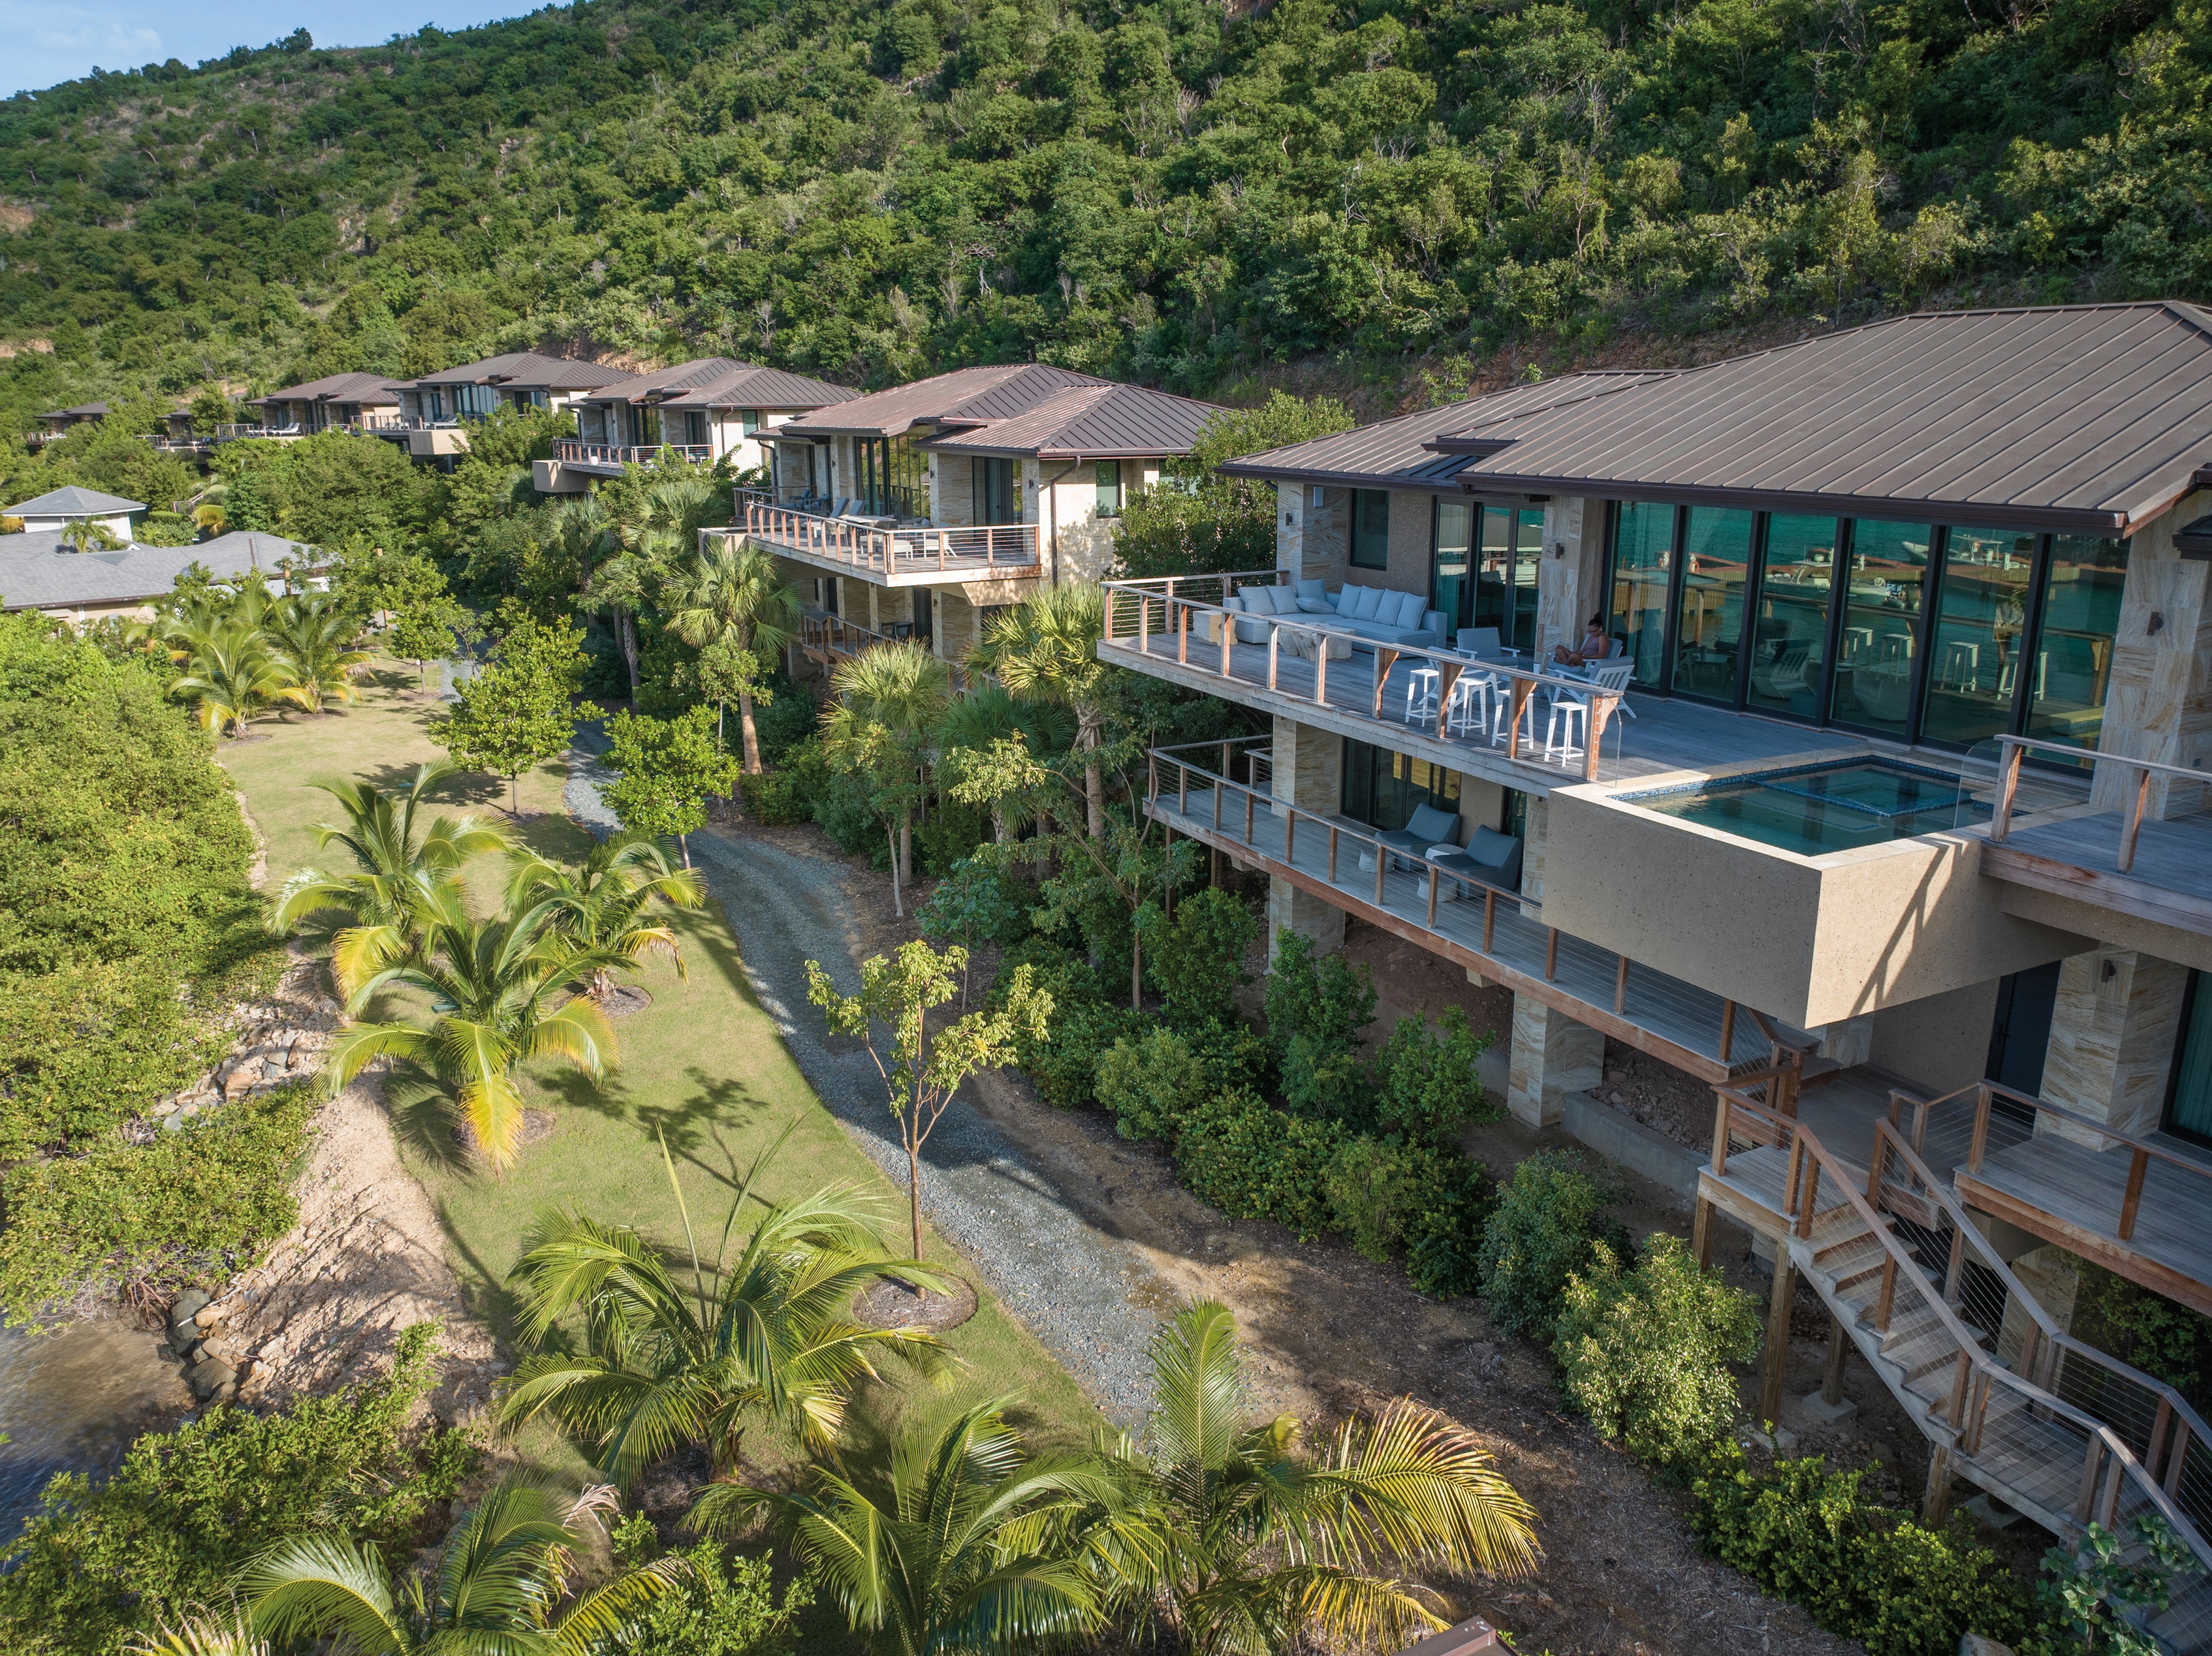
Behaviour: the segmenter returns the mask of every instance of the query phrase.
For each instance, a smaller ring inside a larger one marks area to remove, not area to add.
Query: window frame
[[[1386,489],[1355,489],[1352,490],[1351,519],[1346,548],[1348,567],[1358,569],[1387,572],[1389,567],[1390,491]],[[1382,560],[1378,562],[1365,561],[1361,556],[1362,543],[1362,502],[1368,497],[1378,498],[1382,503],[1382,522],[1379,537]]]

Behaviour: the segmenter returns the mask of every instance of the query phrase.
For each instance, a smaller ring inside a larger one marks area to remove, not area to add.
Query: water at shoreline
[[[144,1432],[172,1427],[193,1403],[178,1368],[161,1358],[161,1336],[119,1318],[94,1318],[67,1324],[52,1334],[33,1335],[18,1329],[0,1328],[0,1428],[11,1440],[0,1447],[0,1544],[14,1539],[50,1477],[62,1471],[112,1472],[131,1441]]]

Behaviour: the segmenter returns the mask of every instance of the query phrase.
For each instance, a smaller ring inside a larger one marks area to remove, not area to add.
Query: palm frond
[[[337,1634],[361,1656],[400,1656],[412,1641],[391,1597],[388,1572],[379,1550],[372,1544],[356,1544],[342,1538],[326,1535],[301,1538],[285,1543],[251,1561],[240,1576],[240,1586],[252,1603],[251,1621],[254,1631],[281,1641]]]

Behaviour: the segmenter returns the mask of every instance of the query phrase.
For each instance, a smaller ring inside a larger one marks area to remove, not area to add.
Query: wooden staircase
[[[1871,1168],[1863,1171],[1837,1159],[1799,1122],[1736,1087],[1721,1087],[1713,1169],[1701,1187],[1741,1218],[1750,1204],[1768,1210],[1765,1230],[1786,1253],[1787,1270],[1803,1277],[1931,1445],[1931,1516],[1954,1477],[1963,1477],[2062,1538],[2079,1538],[2091,1523],[2124,1533],[2137,1517],[2153,1513],[2171,1526],[2203,1566],[2148,1627],[2169,1652],[2212,1652],[2212,1446],[2204,1424],[2172,1389],[2060,1331],[1891,1121],[1877,1123]],[[1767,1396],[1778,1404],[1779,1366],[1773,1366]],[[1787,1288],[1778,1283],[1777,1305],[1787,1307]]]

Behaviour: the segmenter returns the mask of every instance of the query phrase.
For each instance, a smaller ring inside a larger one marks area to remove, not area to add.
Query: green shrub
[[[1356,972],[1338,955],[1316,958],[1314,942],[1285,929],[1278,936],[1276,961],[1266,983],[1265,1006],[1269,1037],[1278,1057],[1283,1097],[1294,1108],[1364,1125],[1373,1119],[1372,1101],[1357,1052],[1364,1040],[1358,1032],[1372,1021],[1376,998],[1370,974],[1364,966]]]
[[[1364,1256],[1386,1263],[1402,1247],[1408,1251],[1407,1269],[1419,1291],[1442,1296],[1471,1292],[1475,1283],[1474,1265],[1492,1188],[1483,1168],[1456,1149],[1360,1137],[1343,1142],[1327,1174],[1327,1190],[1334,1222]]]
[[[739,775],[738,786],[747,816],[764,826],[787,827],[801,824],[812,819],[812,806],[802,795],[799,778],[789,770],[774,769]]]
[[[1499,1119],[1503,1107],[1487,1102],[1478,1077],[1478,1060],[1495,1042],[1492,1032],[1475,1033],[1462,1008],[1451,1007],[1440,1020],[1441,1034],[1432,1033],[1425,1017],[1401,1017],[1376,1060],[1376,1113],[1382,1130],[1422,1142],[1449,1143],[1468,1122]]]
[[[1956,1514],[1944,1532],[1931,1532],[1866,1498],[1859,1489],[1863,1473],[1830,1472],[1819,1457],[1778,1461],[1765,1474],[1750,1472],[1738,1447],[1728,1440],[1695,1483],[1692,1526],[1715,1556],[1742,1572],[1767,1591],[1803,1605],[1820,1626],[1863,1643],[1871,1656],[1924,1656],[1955,1650],[1967,1631],[2012,1643],[2027,1625],[2027,1595],[1990,1550],[1975,1544],[1970,1520]]]
[[[219,1407],[173,1433],[149,1434],[134,1443],[114,1477],[100,1484],[86,1474],[61,1474],[46,1485],[40,1507],[0,1560],[0,1647],[28,1656],[111,1656],[134,1633],[147,1634],[197,1606],[225,1604],[234,1574],[256,1552],[289,1538],[328,1529],[376,1543],[396,1560],[436,1537],[437,1504],[455,1495],[477,1457],[465,1435],[441,1429],[411,1436],[408,1422],[433,1383],[437,1327],[422,1324],[402,1335],[394,1370],[383,1380],[332,1396],[306,1398],[272,1416]]]
[[[850,855],[882,853],[888,869],[889,846],[884,819],[871,799],[866,779],[856,773],[841,773],[825,768],[817,785],[810,780],[800,783],[811,800],[814,818],[842,852]]]
[[[792,750],[813,737],[819,718],[819,704],[810,689],[778,674],[768,681],[773,699],[764,705],[756,703],[755,723],[757,741],[763,766],[781,766]]]
[[[1251,980],[1241,966],[1260,924],[1245,903],[1226,890],[1208,887],[1177,902],[1172,919],[1150,927],[1145,939],[1146,972],[1164,997],[1164,1016],[1182,1026],[1234,1018],[1236,990]]]
[[[1569,1277],[1553,1345],[1564,1392],[1604,1438],[1620,1441],[1632,1454],[1659,1467],[1675,1468],[1694,1462],[1729,1434],[1737,1409],[1737,1383],[1725,1365],[1748,1361],[1760,1344],[1759,1322],[1750,1296],[1725,1285],[1718,1273],[1701,1269],[1680,1238],[1655,1234],[1632,1270],[1624,1271],[1613,1251],[1601,1240],[1594,1245],[1589,1269]]]
[[[132,1279],[175,1286],[189,1281],[215,1287],[252,1260],[262,1245],[289,1230],[297,1216],[291,1186],[315,1104],[313,1089],[304,1081],[228,1105],[142,1147],[113,1137],[81,1156],[26,1161],[9,1169],[0,1183],[8,1222],[0,1233],[0,1307],[11,1320],[24,1320],[88,1285],[112,1287]]]
[[[931,877],[942,877],[968,858],[990,836],[991,822],[987,809],[945,799],[933,804],[927,818],[917,824],[914,831],[915,853],[919,872]]]
[[[689,1575],[653,1602],[618,1635],[598,1647],[606,1656],[794,1656],[799,1647],[795,1621],[813,1602],[813,1587],[804,1579],[789,1584],[778,1604],[769,1558],[729,1555],[720,1544],[702,1543],[677,1554],[690,1568]],[[617,1557],[627,1568],[650,1562],[657,1550],[641,1542],[640,1531],[649,1536],[652,1526],[640,1514],[616,1528]]]
[[[1117,1040],[1127,1035],[1139,1034],[1152,1027],[1149,1018],[1126,1007],[1096,1002],[1080,1003],[1063,1011],[1056,1006],[1044,1043],[1019,1059],[1043,1101],[1060,1109],[1087,1108],[1098,1102],[1097,1087],[1102,1060]]]
[[[1247,1089],[1225,1091],[1202,1103],[1187,1117],[1174,1154],[1179,1178],[1196,1196],[1233,1217],[1269,1219],[1290,1228],[1304,1240],[1316,1240],[1330,1229],[1333,1221],[1327,1190],[1328,1172],[1347,1137],[1334,1122],[1296,1116],[1273,1109]]]
[[[1207,1066],[1213,1091],[1243,1087],[1265,1092],[1271,1058],[1265,1040],[1249,1026],[1233,1018],[1184,1026],[1180,1032]]]
[[[1164,1140],[1172,1144],[1179,1134],[1182,1121],[1214,1092],[1209,1067],[1179,1032],[1156,1026],[1138,1035],[1123,1035],[1099,1059],[1095,1090],[1099,1103],[1115,1116],[1117,1133],[1124,1138]]]
[[[994,1009],[1002,1004],[999,986],[1009,983],[1017,967],[1030,966],[1034,986],[1052,993],[1056,1011],[1063,1012],[1079,1004],[1097,1004],[1117,1001],[1116,986],[1105,980],[1087,961],[1054,937],[1037,933],[1008,947],[1002,955],[990,1004]]]
[[[1595,1241],[1612,1241],[1617,1257],[1629,1253],[1626,1239],[1604,1210],[1626,1192],[1601,1184],[1586,1171],[1583,1157],[1573,1152],[1540,1150],[1519,1164],[1486,1223],[1479,1267],[1481,1287],[1493,1323],[1504,1331],[1540,1340],[1552,1338],[1569,1277],[1589,1269]]]

